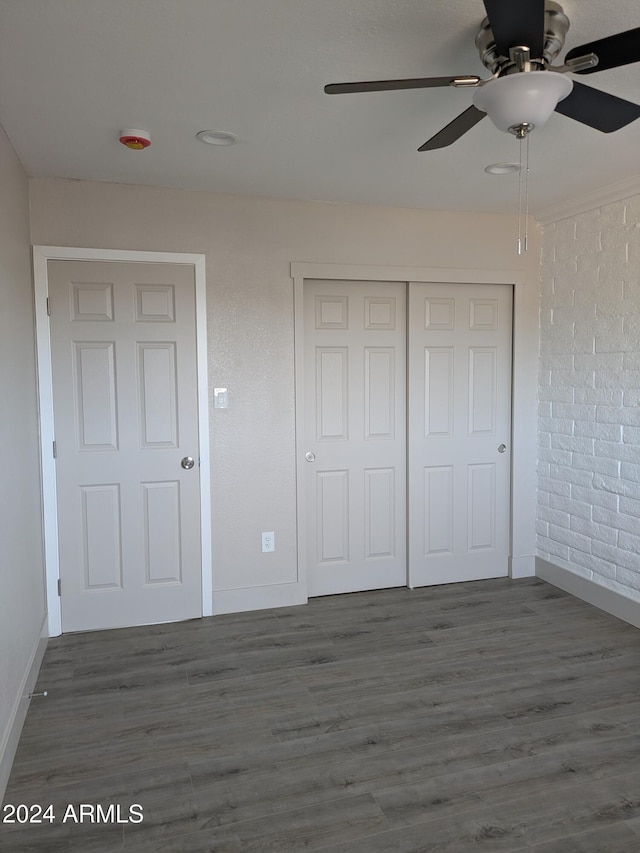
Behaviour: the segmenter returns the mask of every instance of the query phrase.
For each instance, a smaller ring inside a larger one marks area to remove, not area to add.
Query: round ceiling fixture
[[[569,95],[573,87],[573,82],[560,74],[552,73],[548,71],[532,71],[517,73],[491,80],[476,91],[473,97],[473,102],[476,108],[487,113],[497,129],[507,132],[512,132],[519,127],[525,127],[529,130],[543,126],[557,106],[558,102]]]
[[[201,141],[207,144],[221,146],[227,146],[235,144],[237,141],[237,137],[233,134],[225,131],[207,130],[202,130],[195,135]]]
[[[520,171],[520,164],[512,162],[499,162],[497,163],[491,164],[485,167],[484,171],[489,174],[496,175],[503,175],[516,173]]]
[[[131,150],[143,150],[147,148],[151,145],[150,135],[146,131],[138,129],[125,129],[120,132],[119,141],[123,145]]]

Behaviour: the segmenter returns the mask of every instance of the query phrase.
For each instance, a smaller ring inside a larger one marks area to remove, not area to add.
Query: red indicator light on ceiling
[[[129,129],[121,131],[119,139],[120,143],[132,150],[143,150],[147,148],[151,145],[150,135],[146,131]]]

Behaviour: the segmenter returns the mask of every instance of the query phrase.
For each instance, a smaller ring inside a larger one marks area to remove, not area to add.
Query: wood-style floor
[[[241,851],[324,851],[332,853],[461,853],[468,851],[535,851],[541,853],[633,853],[640,850],[640,631],[542,582],[530,579],[487,581],[411,591],[400,589],[314,599],[308,606],[210,618],[186,623],[64,636],[50,642],[38,687],[50,696],[33,698],[4,802],[54,806],[53,824],[0,826],[0,851],[85,853],[125,850],[140,853],[237,853]],[[117,818],[128,820],[132,803],[143,807],[142,823],[75,823],[81,803]]]

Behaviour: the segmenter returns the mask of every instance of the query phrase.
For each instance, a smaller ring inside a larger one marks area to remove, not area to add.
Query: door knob
[[[191,469],[195,466],[195,462],[194,458],[189,456],[185,456],[181,461],[182,468],[187,470]]]
[[[316,457],[314,453],[310,451],[305,454],[305,458],[307,462],[311,463],[315,461]]]
[[[503,453],[506,452],[507,448],[505,444],[500,444],[498,447],[498,451],[499,453]]]

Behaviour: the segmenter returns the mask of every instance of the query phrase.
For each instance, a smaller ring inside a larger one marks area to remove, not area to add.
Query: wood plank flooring
[[[467,851],[534,851],[538,853],[633,853],[640,850],[640,631],[540,581],[486,581],[416,590],[398,589],[316,599],[304,607],[222,616],[184,623],[64,636],[50,642],[37,688],[50,696],[32,700],[4,803],[54,805],[54,823],[0,826],[2,853],[112,853],[237,853],[243,851],[323,851],[331,853],[460,853]],[[120,808],[108,823],[74,822],[80,805]],[[141,823],[126,822],[132,803],[143,807]]]

